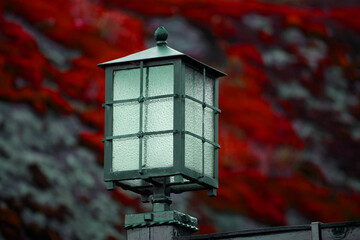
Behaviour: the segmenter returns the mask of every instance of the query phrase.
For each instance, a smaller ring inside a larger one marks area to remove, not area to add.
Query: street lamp
[[[170,193],[177,193],[196,190],[208,190],[208,196],[215,196],[218,183],[218,118],[220,111],[218,104],[218,78],[227,75],[167,46],[167,31],[161,26],[155,31],[155,38],[157,46],[128,56],[103,63],[97,65],[105,69],[105,135],[104,179],[108,190],[113,190],[117,186],[141,194],[143,202],[148,202],[150,195],[153,205],[153,213],[126,216],[125,228],[134,228],[134,226],[157,225],[161,222],[177,221],[179,225],[187,225],[188,229],[196,230],[196,220],[187,215],[174,211],[170,211],[169,207],[171,203]]]

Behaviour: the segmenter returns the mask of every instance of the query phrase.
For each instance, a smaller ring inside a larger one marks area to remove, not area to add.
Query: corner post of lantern
[[[153,202],[153,211],[149,213],[131,214],[125,216],[125,228],[127,232],[128,239],[171,239],[178,236],[190,235],[197,230],[197,219],[187,214],[170,209],[171,201],[171,194],[178,194],[186,191],[207,190],[209,196],[215,196],[218,183],[218,117],[220,111],[218,104],[219,83],[218,78],[227,75],[220,71],[169,47],[166,42],[168,34],[164,27],[159,27],[155,32],[156,46],[152,48],[110,61],[98,65],[105,70],[105,123],[104,150],[104,179],[108,190],[114,190],[118,187],[140,194],[143,202]]]

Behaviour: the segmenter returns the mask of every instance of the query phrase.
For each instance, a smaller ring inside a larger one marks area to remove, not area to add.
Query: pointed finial
[[[167,30],[162,26],[160,27],[158,27],[154,34],[156,42],[158,46],[162,45],[166,45],[167,44],[166,39],[167,41],[168,34]]]

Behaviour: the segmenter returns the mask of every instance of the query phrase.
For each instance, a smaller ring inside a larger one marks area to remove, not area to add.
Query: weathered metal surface
[[[353,221],[355,222],[333,223],[320,223],[316,222],[309,225],[294,226],[282,227],[274,227],[256,230],[222,233],[202,235],[193,236],[189,236],[175,237],[174,239],[180,240],[201,239],[216,239],[261,240],[360,240],[360,221]]]
[[[164,211],[160,212],[143,213],[137,214],[129,214],[125,216],[125,229],[137,229],[150,227],[157,226],[169,225],[176,226],[186,229],[191,232],[194,232],[198,230],[197,225],[197,219],[186,214],[176,211]]]

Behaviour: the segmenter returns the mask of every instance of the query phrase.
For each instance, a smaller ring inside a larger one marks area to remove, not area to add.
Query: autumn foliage
[[[45,114],[50,108],[62,114],[73,114],[94,130],[80,133],[81,142],[98,152],[100,165],[102,161],[104,120],[101,105],[104,101],[104,72],[95,65],[101,62],[121,57],[145,49],[146,31],[146,19],[158,17],[168,18],[178,16],[209,32],[225,55],[221,69],[229,75],[221,80],[220,91],[220,160],[218,197],[209,199],[200,194],[192,199],[194,208],[205,203],[213,210],[241,214],[267,225],[288,225],[286,213],[290,209],[295,209],[310,221],[321,221],[325,222],[358,220],[360,216],[360,195],[358,191],[343,182],[341,186],[333,184],[322,165],[308,158],[317,146],[321,145],[323,162],[332,159],[343,173],[359,181],[359,163],[360,145],[359,136],[354,137],[351,132],[358,124],[360,116],[359,100],[359,56],[360,18],[353,17],[360,13],[360,7],[333,7],[328,9],[291,6],[260,1],[176,0],[133,1],[115,0],[92,1],[88,0],[62,1],[23,0],[10,0],[0,2],[0,98],[5,101],[29,103],[39,114]],[[39,35],[68,52],[69,57],[60,62],[39,44]],[[332,100],[328,84],[346,85],[343,95],[352,95],[353,102],[337,103],[337,94]],[[203,232],[217,231],[206,211],[198,210]],[[311,123],[320,135],[306,134],[293,126],[300,124]],[[250,16],[256,16],[265,21],[269,27],[247,25],[243,20]],[[286,94],[288,84],[296,84],[307,91],[305,95]],[[139,205],[122,193],[115,193],[114,198],[137,209]],[[342,72],[334,84],[330,75],[333,69]],[[284,32],[299,34],[288,41]],[[277,51],[285,60],[279,60]]]

